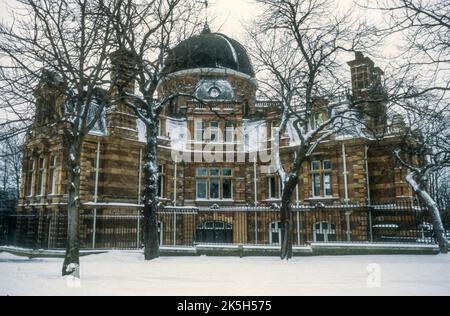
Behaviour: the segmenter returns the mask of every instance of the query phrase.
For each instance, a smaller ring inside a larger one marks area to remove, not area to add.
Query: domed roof
[[[220,33],[212,33],[206,24],[205,28],[200,35],[194,36],[182,42],[170,51],[167,60],[165,64],[164,73],[168,74],[183,70],[199,68],[228,68],[245,74],[255,78],[255,74],[250,59],[245,48],[238,42]]]

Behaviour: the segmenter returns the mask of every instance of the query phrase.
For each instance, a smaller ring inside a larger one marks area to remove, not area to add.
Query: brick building
[[[272,127],[280,120],[276,102],[256,100],[258,86],[249,56],[241,44],[223,34],[213,33],[207,28],[202,33],[181,43],[171,51],[165,67],[166,76],[159,86],[160,98],[174,91],[190,94],[205,102],[199,102],[194,98],[180,98],[166,109],[161,117],[159,139],[159,195],[166,208],[162,211],[160,227],[162,243],[176,244],[175,239],[197,242],[249,243],[248,231],[250,225],[264,227],[259,239],[272,244],[278,237],[278,215],[276,211],[270,211],[263,222],[250,218],[253,214],[244,210],[249,206],[271,206],[280,202],[280,183],[265,157],[271,142]],[[378,141],[343,132],[322,142],[303,168],[295,198],[299,205],[346,205],[379,203],[414,199],[404,180],[405,172],[393,161],[392,148],[401,140],[388,133]],[[142,173],[145,127],[125,105],[117,101],[105,114],[85,140],[81,157],[81,200],[85,214],[124,215],[139,214],[143,181]],[[36,126],[28,135],[24,159],[23,178],[18,213],[66,214],[68,152],[57,124],[51,124],[48,107],[55,111],[65,111],[64,89],[55,75],[50,74],[36,89],[37,100]],[[363,102],[377,93],[382,93],[381,80],[383,73],[372,60],[357,52],[355,59],[349,63],[352,79],[353,98],[359,99],[369,125],[384,126],[387,120],[385,103]],[[281,144],[282,161],[287,164],[293,159],[296,146],[296,136],[289,129]],[[323,112],[314,117],[321,119],[330,114],[328,110],[329,105],[349,106],[348,95],[323,100]],[[59,236],[52,236],[52,222],[38,227],[46,232],[48,245],[57,244]],[[167,215],[174,210],[181,213],[192,212],[195,218],[188,214],[183,215],[175,225],[179,231],[173,235],[173,218]],[[128,62],[118,55],[112,57],[113,65],[120,71]],[[329,220],[306,224],[321,230]],[[339,224],[329,226],[339,231]],[[127,89],[135,89],[131,83]]]

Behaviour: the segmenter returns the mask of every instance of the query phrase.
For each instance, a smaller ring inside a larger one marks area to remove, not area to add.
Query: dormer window
[[[313,126],[312,126],[314,130],[319,128],[324,122],[323,113],[314,113],[313,120]]]

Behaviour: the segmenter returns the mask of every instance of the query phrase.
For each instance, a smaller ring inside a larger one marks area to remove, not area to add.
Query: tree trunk
[[[288,260],[292,259],[293,255],[293,227],[292,202],[292,197],[294,192],[297,185],[297,177],[291,176],[286,182],[283,192],[282,199],[281,211],[282,233],[282,237],[281,260]]]
[[[414,192],[418,195],[420,199],[426,206],[432,217],[434,232],[439,245],[440,251],[443,254],[447,254],[449,251],[449,244],[445,236],[445,230],[443,224],[438,206],[436,203],[426,191],[421,189],[420,186],[414,178],[415,173],[411,173],[407,178],[407,181],[412,188]]]
[[[69,157],[69,178],[68,189],[69,193],[68,200],[68,219],[67,242],[66,252],[62,272],[62,276],[72,276],[79,279],[80,275],[79,246],[79,227],[80,205],[79,191],[80,189],[80,163],[81,143],[81,139],[75,139],[70,146]]]
[[[147,137],[146,160],[144,170],[145,181],[144,198],[144,244],[145,248],[144,250],[145,260],[152,260],[158,258],[160,254],[158,234],[158,220],[157,216],[158,208],[158,176],[157,153],[157,144],[158,128],[157,123],[147,127]]]

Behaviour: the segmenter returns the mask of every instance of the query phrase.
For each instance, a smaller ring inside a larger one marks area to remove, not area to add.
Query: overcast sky
[[[213,32],[221,32],[241,42],[245,45],[245,33],[242,26],[249,23],[257,16],[260,11],[260,7],[255,0],[209,0],[208,16],[214,20],[209,24]],[[0,0],[0,20],[10,20],[10,13],[7,9],[8,5],[13,7],[18,5],[16,0]],[[329,0],[337,2],[338,11],[345,12],[353,6],[354,8],[354,0]],[[390,51],[389,46],[385,46],[382,54],[385,58]],[[377,63],[382,65],[382,60],[378,59],[375,59]],[[380,19],[380,17],[374,17],[372,14],[371,19]],[[199,2],[203,2],[205,0],[198,0]],[[0,118],[2,118],[2,113],[0,113]],[[206,15],[204,11],[202,15]]]
[[[256,16],[259,11],[259,7],[255,0],[208,0],[209,4],[209,16],[215,18],[214,22],[211,23],[211,27],[213,31],[219,31],[238,40],[242,40],[244,36],[242,28],[242,24],[250,21]],[[14,6],[15,0],[0,0],[0,17],[4,19],[9,17],[9,12],[5,10],[6,6],[5,4],[9,4]],[[353,4],[353,0],[336,0],[340,8],[344,10],[348,8]],[[203,2],[205,0],[198,0],[199,2]]]

